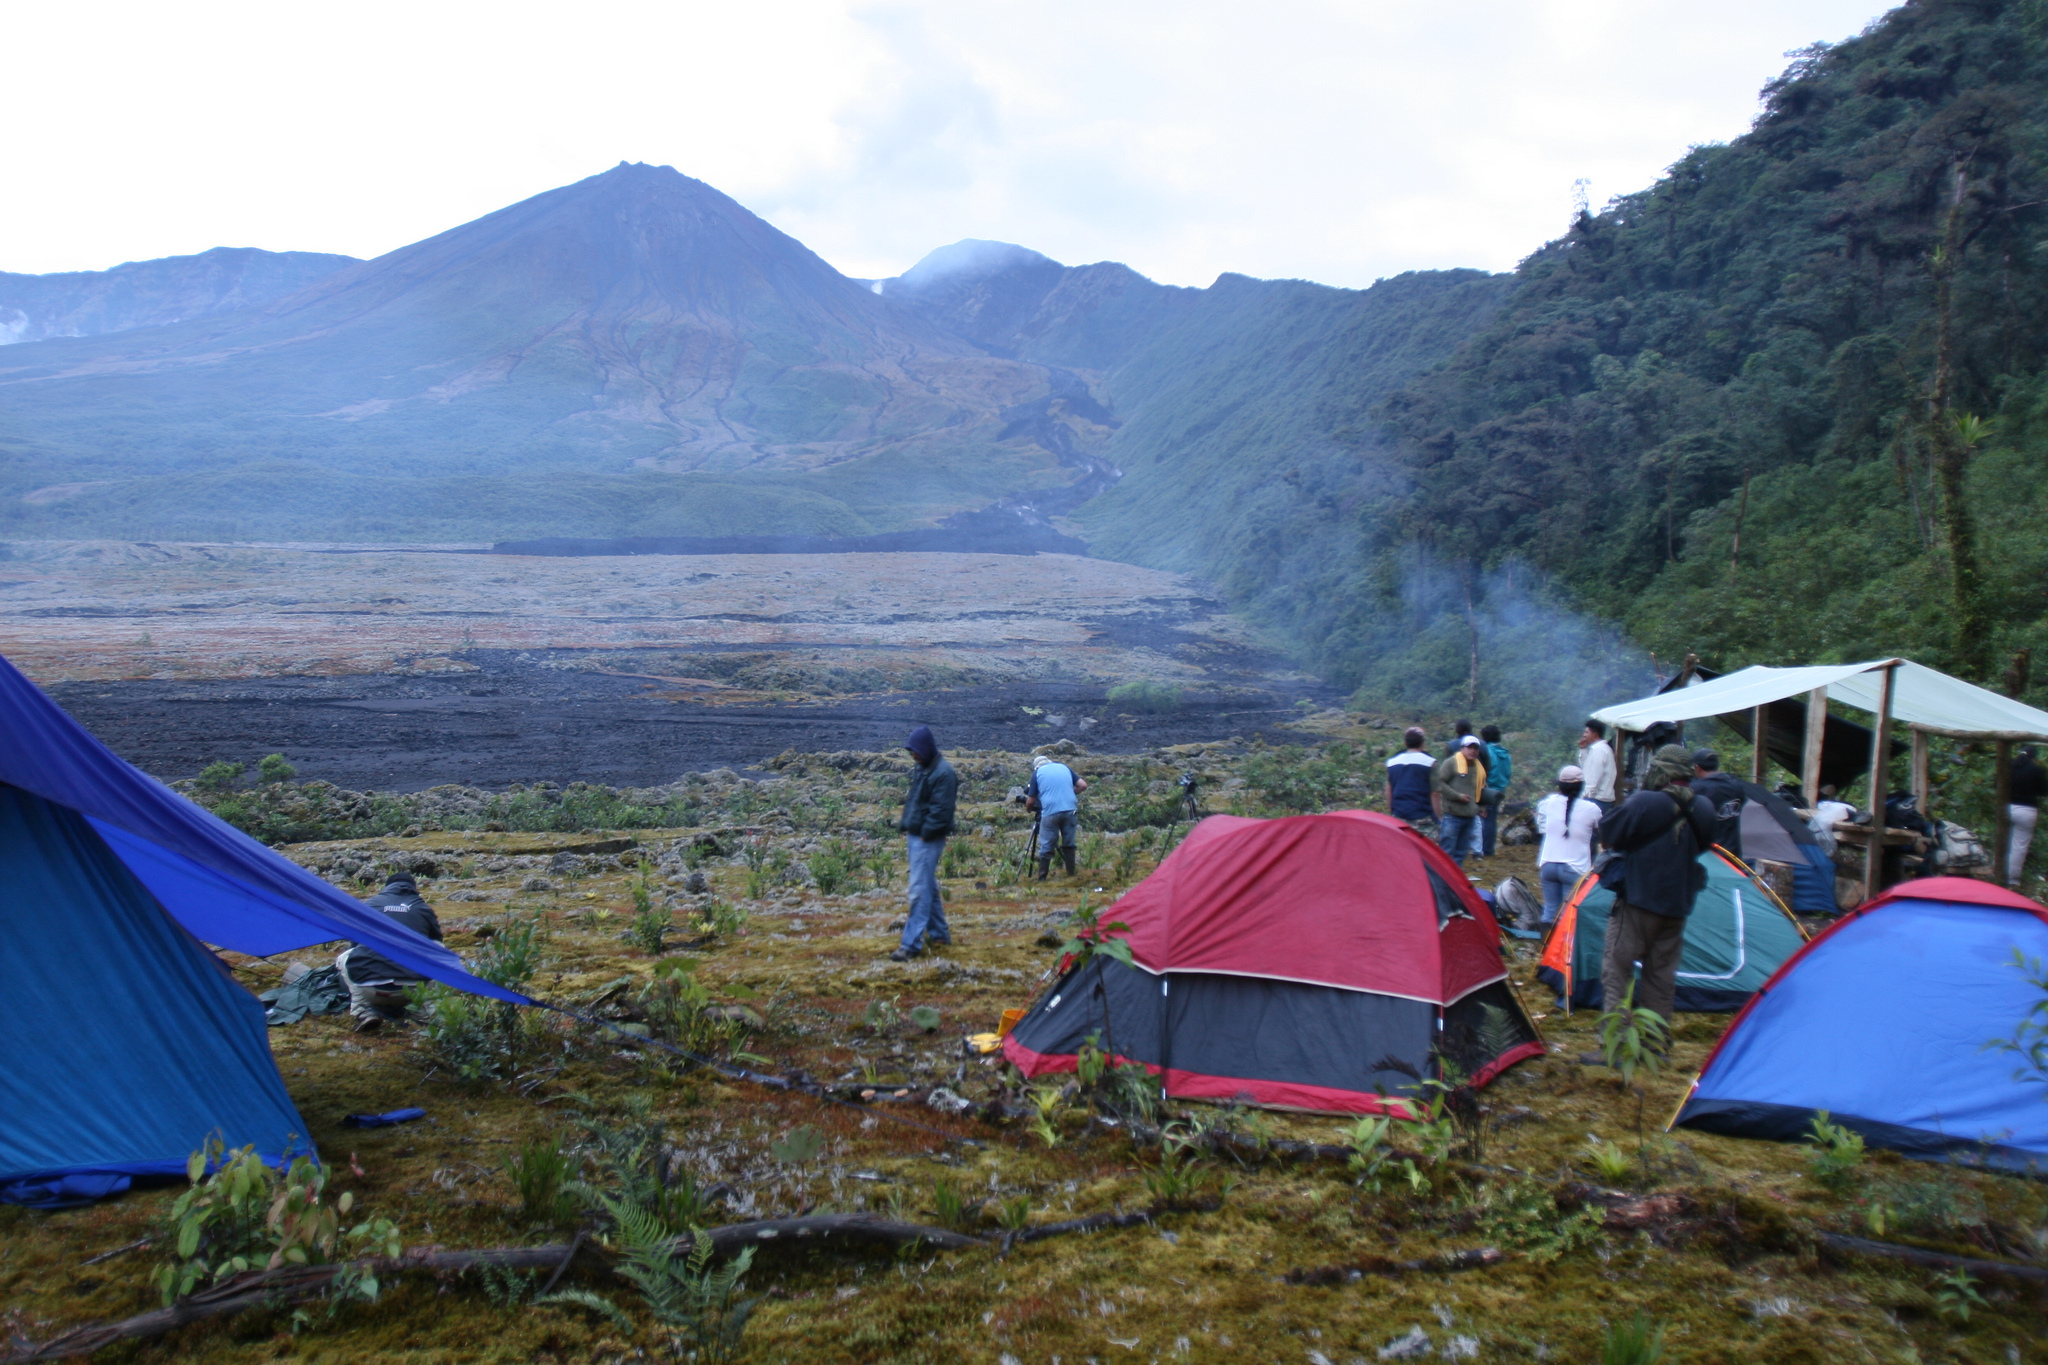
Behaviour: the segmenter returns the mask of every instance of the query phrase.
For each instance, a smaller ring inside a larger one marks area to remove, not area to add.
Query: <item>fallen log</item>
[[[1821,1231],[1817,1236],[1817,1242],[1822,1248],[1839,1253],[1895,1260],[1930,1269],[1961,1270],[1981,1278],[2009,1278],[2033,1284],[2048,1284],[2048,1268],[2018,1263],[1964,1257],[1886,1242]]]
[[[1359,1280],[1368,1275],[1388,1275],[1424,1272],[1452,1272],[1489,1267],[1502,1261],[1505,1257],[1499,1249],[1488,1247],[1440,1254],[1419,1259],[1399,1261],[1377,1257],[1352,1265],[1332,1265],[1291,1270],[1282,1277],[1286,1283],[1298,1285],[1327,1286]]]
[[[551,1270],[556,1281],[585,1243],[581,1237],[571,1243],[455,1251],[420,1248],[394,1259],[378,1258],[343,1265],[297,1266],[244,1273],[165,1308],[116,1322],[84,1326],[1,1358],[0,1365],[18,1365],[88,1354],[120,1340],[161,1335],[195,1322],[264,1307],[286,1306],[321,1297],[345,1268],[381,1277],[419,1270],[446,1277],[487,1265],[506,1270]],[[715,1251],[726,1256],[779,1239],[903,1244],[927,1243],[950,1251],[990,1246],[988,1240],[933,1227],[892,1222],[863,1215],[825,1215],[799,1218],[760,1220],[706,1230]],[[677,1239],[677,1252],[688,1253],[695,1241],[688,1236]]]

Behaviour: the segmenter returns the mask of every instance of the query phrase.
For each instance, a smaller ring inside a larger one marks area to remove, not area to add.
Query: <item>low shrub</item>
[[[1167,714],[1178,710],[1184,705],[1184,696],[1180,686],[1148,679],[1137,679],[1109,688],[1105,698],[1112,709],[1145,714]]]

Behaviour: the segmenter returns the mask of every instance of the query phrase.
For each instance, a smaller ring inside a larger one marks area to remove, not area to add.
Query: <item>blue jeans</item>
[[[1496,848],[1498,819],[1505,795],[1504,791],[1488,791],[1481,807],[1480,854],[1489,858],[1495,855]]]
[[[1539,871],[1543,904],[1542,922],[1546,924],[1554,922],[1581,875],[1567,863],[1550,862],[1542,864]]]
[[[944,837],[928,840],[911,834],[907,838],[910,905],[900,946],[912,952],[922,951],[927,933],[937,943],[950,943],[950,930],[945,917],[937,875],[940,860],[946,841]]]
[[[1444,851],[1462,866],[1464,859],[1476,852],[1479,816],[1458,816],[1446,814],[1440,818],[1439,842]]]

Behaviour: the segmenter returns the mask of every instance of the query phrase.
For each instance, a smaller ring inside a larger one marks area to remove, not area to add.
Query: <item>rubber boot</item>
[[[1052,854],[1048,852],[1036,858],[1037,880],[1044,880],[1048,878]]]
[[[1076,859],[1076,848],[1071,845],[1061,846],[1060,853],[1067,876],[1072,877],[1077,874]]]

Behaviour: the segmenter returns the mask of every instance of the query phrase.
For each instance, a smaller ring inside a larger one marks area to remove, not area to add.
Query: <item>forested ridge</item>
[[[1753,131],[1729,144],[1694,148],[1654,185],[1586,215],[1520,265],[1511,297],[1446,363],[1412,381],[1356,424],[1332,425],[1345,449],[1312,464],[1291,517],[1243,526],[1209,565],[1337,678],[1393,700],[1463,702],[1476,685],[1482,700],[1512,706],[1537,674],[1606,670],[1622,642],[1572,624],[1586,615],[1623,624],[1633,642],[1672,659],[1691,649],[1720,667],[1904,653],[1991,683],[2019,649],[2048,643],[2044,356],[2048,351],[2048,5],[1917,0],[1845,43],[1807,48],[1767,90]],[[1572,629],[1577,655],[1554,648],[1558,629]]]

